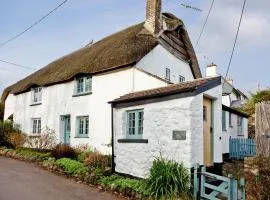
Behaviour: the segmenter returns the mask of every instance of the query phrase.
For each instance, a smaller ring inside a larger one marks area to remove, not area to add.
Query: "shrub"
[[[95,185],[99,184],[100,179],[103,177],[104,177],[104,171],[102,169],[98,168],[94,169],[93,169],[88,175],[84,177],[84,179],[87,183],[91,183],[91,184]]]
[[[245,169],[246,188],[247,194],[248,199],[270,199],[270,192],[269,188],[270,182],[270,175],[269,177],[270,171],[270,157],[257,157],[247,162],[249,163],[249,168]]]
[[[26,139],[26,135],[22,133],[9,133],[7,136],[7,140],[12,146],[12,147],[16,149],[23,146],[25,143]]]
[[[1,122],[0,120],[0,146],[12,147],[13,148],[12,144],[8,141],[8,135],[11,133],[15,133],[13,132],[20,133],[20,131],[18,127],[14,126],[14,124],[12,122],[8,121]]]
[[[47,126],[44,131],[40,135],[36,136],[28,136],[26,139],[26,146],[31,147],[29,148],[40,149],[52,149],[56,144],[56,138],[55,131],[50,129]]]
[[[59,166],[64,169],[65,172],[70,175],[81,175],[79,176],[87,175],[88,169],[81,163],[77,161],[69,159],[70,158],[62,158],[58,160],[57,159],[56,164]]]
[[[111,190],[115,191],[120,192],[128,196],[137,196],[138,194],[145,197],[145,196],[149,196],[149,194],[147,191],[146,186],[144,180],[140,180],[136,179],[126,178],[116,175],[111,175],[113,176],[106,177],[102,177],[99,182],[102,186]]]
[[[103,170],[107,169],[106,168],[111,166],[111,156],[105,155],[103,155],[98,152],[94,152],[92,153],[85,159],[84,164],[88,166],[90,170],[95,168],[99,168]]]
[[[31,160],[42,161],[46,160],[50,157],[50,153],[42,153],[38,152],[28,149],[22,148],[20,148],[16,150],[17,155],[24,159]]]
[[[180,164],[174,161],[163,159],[165,158],[158,158],[153,161],[152,169],[151,167],[150,172],[148,179],[147,177],[146,182],[146,186],[148,189],[149,194],[156,199],[160,199],[163,198],[167,199],[171,199],[188,196],[190,192],[190,178],[188,170],[184,167],[182,163]]]
[[[75,149],[70,146],[66,144],[60,144],[56,145],[53,149],[52,148],[51,155],[57,159],[64,158],[69,158],[74,159],[78,156],[77,155],[75,151]]]

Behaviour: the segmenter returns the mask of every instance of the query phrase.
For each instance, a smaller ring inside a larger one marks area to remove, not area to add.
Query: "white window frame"
[[[90,76],[80,76],[75,79],[75,85],[74,94],[78,95],[83,94],[87,94],[92,92],[92,77]],[[80,84],[82,85],[79,85]]]
[[[243,128],[243,120],[244,118],[240,116],[237,116],[237,132],[238,136],[243,136],[244,135]]]
[[[31,131],[33,135],[40,135],[42,131],[42,127],[40,126],[42,126],[41,122],[41,118],[32,118],[31,121],[31,127],[32,131]]]
[[[184,82],[185,82],[185,77],[181,75],[179,75],[179,83]]]
[[[32,88],[32,104],[38,104],[42,102],[42,89],[43,91],[42,87],[35,87],[37,88]]]
[[[88,139],[89,135],[89,116],[77,116],[76,119],[76,125],[77,129],[76,134],[77,137],[81,137],[85,138],[86,136]]]

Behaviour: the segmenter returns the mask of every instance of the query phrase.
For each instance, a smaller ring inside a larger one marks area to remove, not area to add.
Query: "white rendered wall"
[[[243,123],[242,125],[243,129],[243,133],[242,135],[238,135],[238,134],[237,115],[232,113],[231,122],[232,120],[232,126],[229,125],[229,113],[230,112],[226,111],[226,131],[222,131],[222,150],[224,154],[227,153],[229,153],[229,139],[232,138],[248,138],[248,118],[244,118],[243,116]]]
[[[31,102],[31,92],[27,92],[16,96],[14,117],[15,123],[20,124],[22,129],[25,133],[30,134],[32,130],[31,123],[31,118],[41,118],[42,124],[42,128],[43,130],[46,126],[55,131],[60,140],[60,116],[65,115],[71,115],[71,136],[70,141],[71,145],[75,146],[79,144],[88,144],[105,153],[110,153],[110,149],[106,145],[111,143],[111,106],[107,103],[122,95],[141,89],[148,89],[167,85],[166,83],[133,68],[122,70],[120,70],[116,72],[97,75],[92,77],[92,94],[90,95],[76,97],[72,97],[73,94],[75,81],[55,85],[43,88],[42,101],[42,105],[30,106]],[[89,115],[89,138],[76,138],[76,116],[85,116]]]
[[[13,114],[14,113],[15,105],[15,96],[13,94],[9,94],[6,99],[5,104],[4,119],[5,120],[7,120],[9,116]]]
[[[165,49],[160,45],[159,45],[156,47],[151,51],[142,59],[136,64],[137,67],[165,79],[166,69],[167,68],[171,69],[170,70],[171,78],[171,82],[176,83],[180,82],[179,81],[179,75],[184,76],[186,81],[193,80],[194,80],[194,78],[190,67],[189,64],[184,61],[182,61],[177,58]]]
[[[114,109],[114,127],[115,139],[114,143],[116,170],[118,172],[128,174],[142,178],[146,177],[152,165],[152,161],[161,154],[163,157],[185,163],[185,167],[191,167],[191,115],[192,115],[190,107],[193,97],[178,99],[161,102],[119,109]],[[144,109],[144,128],[143,139],[148,139],[148,143],[118,143],[118,139],[126,139],[126,110]],[[186,130],[186,140],[172,140],[172,130]]]
[[[203,94],[199,94],[198,96],[182,98],[160,102],[124,108],[114,109],[114,135],[115,133],[114,143],[116,170],[118,172],[128,174],[142,178],[146,177],[152,165],[153,159],[161,154],[163,157],[174,160],[178,162],[183,162],[187,168],[191,168],[193,164],[198,163],[203,165]],[[144,109],[144,128],[143,139],[148,139],[148,143],[118,143],[118,139],[126,139],[126,110]],[[215,117],[214,134],[214,162],[222,163],[222,149],[220,137],[221,133],[221,85],[206,92],[207,96],[214,98],[214,113]],[[186,131],[187,140],[172,140],[172,134],[173,130]]]

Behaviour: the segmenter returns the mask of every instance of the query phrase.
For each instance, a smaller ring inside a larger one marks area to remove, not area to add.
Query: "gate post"
[[[206,168],[203,166],[201,169],[201,187],[200,196],[203,197],[205,196],[205,189],[204,184],[205,186],[205,176]]]
[[[246,199],[245,190],[245,179],[243,178],[240,179],[240,184],[241,196],[241,200],[245,200]]]
[[[228,200],[237,200],[238,198],[238,188],[237,181],[233,178],[231,174],[229,174],[228,177],[229,177],[228,186]]]
[[[194,173],[193,178],[193,198],[194,200],[198,200],[199,185],[198,174],[199,164],[195,164],[194,166],[194,170],[193,175]]]

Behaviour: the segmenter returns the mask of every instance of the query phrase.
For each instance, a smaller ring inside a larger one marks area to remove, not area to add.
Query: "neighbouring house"
[[[235,87],[232,79],[225,80],[222,76],[222,134],[222,151],[225,157],[228,158],[229,152],[229,144],[230,138],[248,138],[248,121],[249,115],[239,110],[239,108],[245,103],[248,98],[245,94]],[[218,76],[217,69],[217,65],[213,64],[208,65],[206,69],[206,77]]]
[[[137,91],[165,86],[174,83],[193,80],[202,77],[195,53],[183,22],[172,14],[166,13],[161,14],[161,2],[156,0],[147,0],[147,21],[132,26],[61,58],[55,61],[4,90],[1,101],[5,103],[5,119],[12,115],[14,123],[18,124],[24,132],[37,138],[46,127],[56,131],[58,142],[65,143],[75,146],[79,144],[88,144],[103,152],[110,152],[111,136],[111,106],[107,103],[125,94]]]

